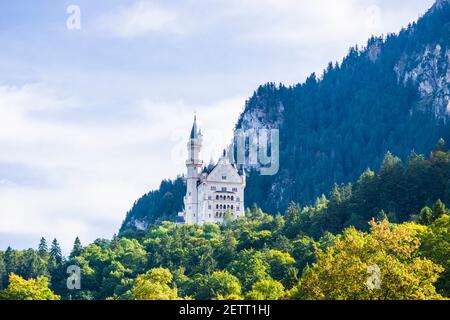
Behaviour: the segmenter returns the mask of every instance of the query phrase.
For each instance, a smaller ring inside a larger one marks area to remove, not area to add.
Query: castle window
[[[189,196],[191,196],[191,192],[189,192]]]
[[[227,196],[227,200],[230,200],[230,196]]]
[[[217,209],[219,209],[219,205],[217,203],[216,208]]]
[[[228,178],[226,176],[222,176],[222,180],[226,180]]]
[[[236,201],[240,202],[240,198],[238,197],[237,196]]]
[[[239,211],[240,211],[240,207],[236,207],[236,210]]]
[[[208,200],[212,200],[212,197],[210,196],[208,196]]]
[[[221,194],[220,196],[220,200],[223,200],[223,196]]]
[[[225,192],[227,192],[227,188],[226,187],[222,187],[222,191]]]
[[[216,191],[216,187],[212,186],[211,189],[211,191]]]
[[[234,196],[231,196],[231,200],[233,201],[234,200]]]
[[[239,190],[237,188],[233,188],[232,190],[233,192],[237,192]]]
[[[216,199],[217,200],[219,200],[219,196],[217,194]]]
[[[231,209],[233,210],[233,205],[231,205]]]
[[[208,205],[208,209],[211,210],[212,208],[212,206],[210,205]]]

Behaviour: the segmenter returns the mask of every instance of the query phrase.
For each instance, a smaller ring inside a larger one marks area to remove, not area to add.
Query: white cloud
[[[0,169],[6,165],[6,170],[0,170],[0,235],[8,234],[11,240],[25,234],[37,243],[41,236],[58,237],[67,253],[75,236],[80,236],[87,243],[98,237],[110,237],[117,231],[127,211],[138,197],[156,187],[162,179],[174,177],[175,173],[183,173],[186,141],[192,123],[193,111],[196,109],[206,137],[205,155],[218,154],[220,149],[230,140],[232,128],[243,105],[243,99],[232,99],[205,106],[190,106],[181,101],[173,103],[156,103],[146,99],[135,106],[135,118],[124,119],[123,123],[98,123],[87,125],[83,123],[61,123],[57,120],[38,117],[42,112],[75,108],[80,103],[73,97],[63,99],[44,83],[19,87],[0,87]],[[11,168],[22,171],[19,179],[13,172],[7,172]]]
[[[228,14],[235,18],[239,18],[246,22],[246,27],[240,34],[243,41],[250,41],[258,43],[268,43],[295,46],[311,47],[311,45],[327,43],[335,44],[365,42],[370,35],[397,31],[402,25],[398,23],[408,24],[411,20],[410,14],[389,13],[381,3],[371,2],[363,0],[318,0],[312,1],[300,0],[229,0]]]
[[[151,2],[143,1],[138,1],[127,7],[121,7],[103,15],[96,22],[99,26],[100,30],[124,38],[132,38],[144,36],[148,34],[161,32],[166,33],[184,33],[183,27],[178,24],[178,15],[175,10],[166,8]]]

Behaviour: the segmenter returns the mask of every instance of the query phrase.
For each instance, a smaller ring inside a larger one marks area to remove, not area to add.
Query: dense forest
[[[255,206],[247,211],[245,217],[222,225],[208,224],[203,226],[181,225],[171,222],[161,222],[150,225],[147,231],[129,231],[110,240],[100,239],[84,247],[77,237],[71,255],[64,258],[56,238],[49,246],[43,238],[37,249],[0,251],[0,299],[276,299],[442,299],[450,296],[450,212],[444,203],[449,201],[450,163],[450,151],[446,151],[445,142],[441,139],[429,159],[414,153],[405,164],[397,157],[387,153],[380,170],[376,173],[368,170],[353,184],[335,186],[327,197],[319,196],[314,206],[301,207],[293,202],[284,215],[268,215]],[[81,290],[67,290],[67,266],[75,265],[81,267]],[[367,285],[368,269],[374,266],[380,269],[380,289],[373,289]]]
[[[152,224],[158,221],[172,220],[176,217],[177,213],[182,211],[183,207],[183,198],[186,193],[186,183],[184,177],[179,177],[175,180],[166,180],[162,181],[158,190],[152,191],[138,199],[134,204],[131,210],[127,213],[124,221],[120,229],[120,234],[128,230],[133,230],[146,229],[150,223]]]
[[[450,100],[450,1],[440,1],[415,23],[411,24],[399,33],[380,37],[372,37],[364,48],[353,47],[340,63],[330,63],[321,76],[313,74],[303,83],[291,86],[269,83],[258,88],[246,103],[245,109],[236,125],[236,129],[278,128],[280,132],[280,170],[276,176],[262,176],[256,167],[246,166],[248,176],[245,197],[246,206],[250,207],[256,202],[266,213],[283,213],[291,202],[307,205],[313,204],[316,198],[329,191],[334,185],[354,181],[367,167],[377,171],[382,164],[384,155],[389,151],[406,162],[412,151],[428,155],[440,137],[450,142],[449,104]],[[177,213],[182,210],[183,185],[182,176],[173,181],[164,181],[158,190],[143,196],[128,213],[121,230],[137,229],[168,218],[174,219]],[[167,198],[175,199],[169,205]]]
[[[329,64],[321,77],[312,74],[304,83],[293,86],[276,85],[272,83],[261,86],[247,102],[245,109],[238,122],[236,128],[250,129],[256,127],[280,128],[280,172],[274,177],[263,176],[256,170],[250,172],[245,195],[247,206],[257,202],[267,212],[283,212],[292,200],[306,205],[313,203],[317,197],[329,190],[333,185],[353,181],[368,167],[378,169],[386,152],[390,151],[405,161],[413,150],[418,153],[428,154],[441,136],[448,141],[450,137],[449,105],[450,95],[450,2],[444,0],[440,6],[434,6],[426,15],[397,34],[371,38],[364,48],[353,47],[341,63]]]
[[[35,299],[116,300],[192,299],[259,300],[316,299],[450,299],[450,153],[445,141],[450,141],[450,42],[450,0],[439,0],[418,22],[410,25],[399,33],[370,39],[365,48],[352,48],[341,63],[331,63],[319,78],[313,73],[304,83],[289,87],[270,83],[260,87],[247,102],[235,129],[280,128],[280,172],[274,176],[260,176],[258,167],[247,166],[248,176],[245,199],[247,208],[245,216],[233,221],[228,217],[224,224],[184,225],[175,223],[176,212],[181,211],[186,187],[183,177],[162,182],[159,189],[140,197],[128,213],[118,235],[110,239],[99,239],[86,246],[76,237],[70,256],[64,256],[56,238],[50,244],[43,237],[36,249],[0,251],[0,299],[12,300]],[[80,268],[80,289],[68,289],[68,271],[72,265]]]

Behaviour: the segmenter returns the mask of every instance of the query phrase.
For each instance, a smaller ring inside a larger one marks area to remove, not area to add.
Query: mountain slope
[[[261,177],[257,171],[252,171],[249,176],[246,192],[247,207],[257,202],[267,212],[284,212],[291,201],[309,204],[332,187],[333,183],[346,183],[354,180],[368,167],[378,169],[385,153],[391,151],[405,160],[413,149],[418,153],[428,154],[440,137],[450,139],[449,117],[450,113],[450,1],[438,1],[429,12],[416,23],[403,30],[397,35],[392,34],[384,38],[371,38],[364,49],[352,48],[341,64],[329,65],[320,80],[313,74],[304,83],[291,87],[268,84],[260,87],[248,101],[236,127],[241,129],[260,128],[280,128],[280,172],[274,177]]]
[[[340,64],[330,64],[319,79],[313,74],[304,83],[289,87],[269,84],[260,87],[246,103],[245,109],[237,123],[236,128],[280,128],[280,172],[274,176],[261,176],[254,168],[246,167],[249,172],[246,191],[246,207],[256,203],[269,213],[284,212],[291,200],[305,205],[313,203],[316,198],[329,191],[335,183],[345,183],[356,180],[367,168],[378,169],[387,151],[391,151],[405,161],[413,150],[417,153],[429,154],[441,136],[450,142],[450,0],[438,0],[434,6],[416,23],[410,25],[398,34],[391,34],[384,38],[371,38],[364,49],[352,48]],[[173,218],[181,208],[184,193],[182,180],[178,180],[140,198],[129,212],[121,230],[134,229],[145,229],[147,225],[161,218]],[[167,209],[164,195],[173,196],[174,206]]]
[[[121,234],[128,230],[146,230],[149,226],[151,224],[164,219],[169,220],[174,218],[183,208],[183,198],[186,192],[186,183],[182,177],[179,177],[174,180],[164,180],[161,184],[158,190],[152,191],[138,199],[134,204],[131,210],[127,214],[119,232]]]

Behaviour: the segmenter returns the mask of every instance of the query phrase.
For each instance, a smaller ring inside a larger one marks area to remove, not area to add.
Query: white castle
[[[225,152],[214,167],[210,168],[204,167],[203,161],[199,158],[203,137],[200,129],[198,129],[195,116],[189,140],[187,145],[188,149],[188,160],[186,161],[187,171],[186,182],[187,180],[187,191],[184,200],[184,212],[179,213],[179,217],[184,219],[184,223],[202,225],[205,223],[223,223],[226,214],[229,213],[234,220],[244,215],[244,192],[246,181],[245,172],[240,173],[235,164],[230,161]]]

